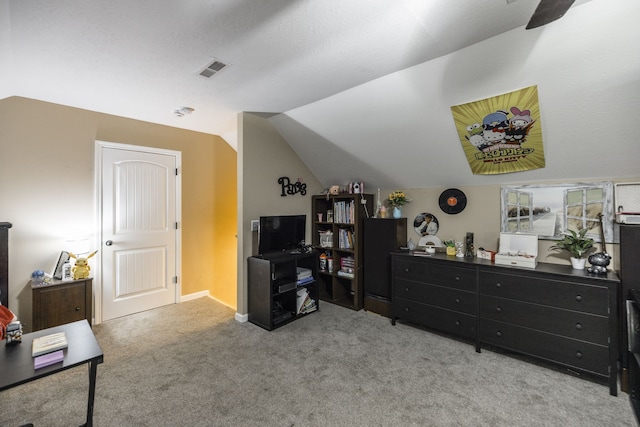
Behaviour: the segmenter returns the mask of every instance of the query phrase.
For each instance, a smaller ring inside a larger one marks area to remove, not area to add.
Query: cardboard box
[[[477,252],[477,258],[481,259],[485,259],[493,261],[495,260],[496,251],[485,250],[482,250],[478,249]]]
[[[537,264],[538,244],[538,236],[534,234],[512,233],[500,233],[499,251],[495,256],[495,264],[531,268],[535,268]]]

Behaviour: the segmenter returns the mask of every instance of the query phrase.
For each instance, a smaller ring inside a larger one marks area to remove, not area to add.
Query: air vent
[[[214,60],[205,67],[199,73],[199,75],[208,78],[212,77],[214,75],[219,72],[226,67],[227,67],[228,64],[216,59],[217,60]]]

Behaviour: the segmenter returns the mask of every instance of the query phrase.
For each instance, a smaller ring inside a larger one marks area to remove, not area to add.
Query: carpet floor
[[[636,426],[627,393],[611,397],[607,386],[485,349],[477,354],[472,345],[402,323],[392,326],[389,319],[364,311],[357,312],[322,302],[319,311],[271,332],[251,324],[234,321],[234,311],[206,297],[109,321],[93,327],[104,354],[104,364],[99,364],[94,417],[94,426],[519,426]],[[31,421],[36,426],[72,426],[84,423],[88,384],[86,368],[76,368],[0,393],[0,426],[19,426]]]

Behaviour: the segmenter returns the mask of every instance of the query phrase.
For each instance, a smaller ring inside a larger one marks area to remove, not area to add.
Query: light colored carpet
[[[356,312],[321,302],[321,310],[270,333],[250,323],[240,324],[233,319],[233,311],[205,297],[99,324],[93,329],[105,354],[105,363],[99,365],[94,422],[96,426],[537,426],[636,426],[627,394],[611,397],[606,386],[486,350],[476,354],[472,345],[443,337],[403,323],[392,327],[388,319],[363,311]],[[83,424],[86,409],[87,369],[77,368],[0,393],[0,426],[18,426],[29,421],[38,426],[66,426]]]

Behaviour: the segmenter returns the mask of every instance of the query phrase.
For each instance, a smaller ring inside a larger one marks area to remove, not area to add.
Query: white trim
[[[248,320],[248,314],[241,314],[236,312],[235,317],[234,315],[235,320],[241,323],[246,323]]]
[[[102,161],[103,149],[107,148],[173,156],[178,173],[176,177],[176,195],[175,199],[176,209],[176,221],[178,225],[176,232],[176,275],[178,279],[176,285],[174,299],[174,304],[181,301],[181,264],[182,252],[181,248],[182,236],[182,176],[181,151],[171,150],[152,147],[140,146],[95,140],[94,149],[94,166],[95,174],[94,178],[95,210],[95,248],[102,248],[102,222],[103,218],[102,211]],[[96,254],[94,281],[93,279],[94,324],[100,324],[102,320],[102,279],[101,270],[102,260],[101,251]]]
[[[179,300],[179,302],[184,302],[194,300],[203,297],[209,297],[209,292],[210,291],[206,290],[205,291],[201,291],[181,296]]]

